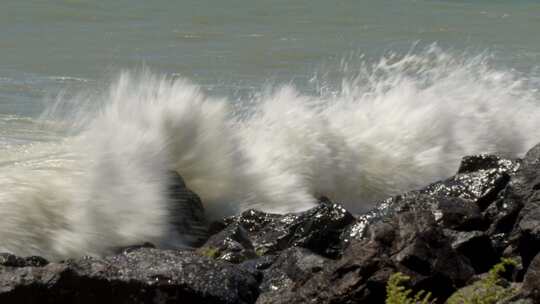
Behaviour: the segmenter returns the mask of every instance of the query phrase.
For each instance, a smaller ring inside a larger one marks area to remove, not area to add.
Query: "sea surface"
[[[101,254],[112,248],[148,241],[171,247],[182,245],[186,236],[172,228],[173,217],[167,192],[169,171],[177,171],[203,200],[209,216],[218,217],[253,208],[274,212],[300,211],[313,206],[320,195],[328,196],[354,212],[363,212],[382,199],[454,174],[463,155],[493,152],[508,157],[519,157],[540,140],[540,2],[536,0],[378,0],[294,1],[286,0],[170,1],[0,0],[0,219],[0,241],[0,250],[24,255],[39,254],[55,259],[85,254]]]
[[[540,53],[540,2],[533,0],[504,1],[500,0],[378,0],[298,1],[270,0],[254,1],[240,0],[218,1],[145,1],[135,0],[101,1],[73,0],[29,1],[1,0],[0,8],[0,113],[36,117],[47,105],[43,98],[57,95],[60,90],[76,87],[98,87],[122,70],[145,66],[160,74],[181,75],[217,94],[232,95],[247,91],[258,91],[269,83],[293,83],[306,91],[314,88],[308,83],[316,73],[334,73],[344,59],[352,64],[361,61],[378,61],[385,53],[407,54],[414,45],[438,44],[445,52],[467,52],[469,57],[485,51],[493,57],[493,66],[505,70],[516,70],[526,74],[537,72]]]

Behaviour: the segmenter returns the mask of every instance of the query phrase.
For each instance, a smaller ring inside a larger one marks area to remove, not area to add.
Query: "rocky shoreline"
[[[392,273],[401,272],[411,277],[407,288],[430,291],[442,303],[458,290],[465,290],[481,278],[504,257],[513,259],[518,264],[505,272],[503,283],[516,289],[512,298],[499,303],[540,303],[540,145],[530,150],[523,159],[506,159],[491,155],[468,156],[464,158],[456,176],[383,201],[372,211],[362,215],[352,214],[339,205],[323,197],[318,206],[303,213],[279,215],[250,210],[211,225],[207,233],[201,231],[198,235],[210,235],[193,241],[202,244],[195,249],[177,250],[160,250],[149,244],[122,249],[116,254],[100,258],[87,257],[59,262],[49,262],[40,257],[18,257],[8,254],[0,254],[0,303],[193,303],[329,303],[384,303],[386,296],[386,284]],[[195,207],[189,211],[194,218],[178,224],[190,230],[204,220],[198,198],[191,192],[188,197]],[[182,190],[172,188],[172,195],[186,195]]]

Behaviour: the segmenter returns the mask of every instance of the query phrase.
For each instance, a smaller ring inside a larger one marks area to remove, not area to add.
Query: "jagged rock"
[[[432,214],[428,211],[405,211],[383,221],[378,222],[369,227],[366,238],[353,242],[345,251],[342,258],[325,266],[321,272],[316,274],[304,284],[296,288],[294,292],[286,292],[283,297],[282,303],[304,303],[310,301],[316,303],[384,303],[386,281],[393,272],[400,271],[412,275],[411,286],[416,289],[424,289],[432,291],[434,295],[442,299],[449,296],[454,290],[454,286],[463,286],[474,273],[467,259],[451,248],[450,242],[436,222]]]
[[[187,303],[254,303],[258,295],[258,281],[252,274],[239,268],[232,264],[220,262],[189,252],[141,248],[126,253],[100,259],[90,257],[59,263],[52,263],[39,267],[12,267],[0,266],[0,303],[161,303],[168,303],[180,301]]]
[[[525,270],[532,260],[540,251],[540,150],[540,145],[537,145],[528,152],[523,160],[522,165],[508,186],[504,199],[504,203],[515,205],[513,208],[519,212],[514,228],[511,234],[512,241],[507,254],[521,256]]]
[[[470,260],[470,264],[474,269],[476,273],[483,273],[489,271],[493,265],[499,262],[499,255],[493,247],[492,241],[487,233],[480,231],[469,231],[465,232],[461,231],[456,231],[445,229],[444,234],[450,238],[452,248]]]
[[[323,269],[324,265],[328,263],[328,259],[313,253],[303,248],[297,247],[293,247],[283,251],[278,255],[270,266],[264,270],[264,278],[260,286],[260,295],[256,303],[259,304],[270,304],[279,303],[284,292],[294,292],[296,286],[301,285],[315,274]]]
[[[324,269],[303,283],[284,281],[295,288],[280,289],[281,298],[266,296],[262,298],[272,298],[278,303],[303,303],[309,301],[320,303],[375,303],[384,301],[386,281],[393,272],[402,271],[413,277],[410,283],[415,290],[425,289],[430,291],[440,299],[446,299],[457,287],[464,286],[475,273],[487,272],[498,261],[503,250],[496,250],[488,230],[495,218],[487,209],[498,199],[519,166],[519,161],[509,160],[494,156],[482,155],[465,158],[457,175],[443,181],[434,183],[423,189],[407,193],[384,201],[372,211],[357,217],[342,229],[341,242],[344,252],[339,260],[327,263]],[[259,222],[276,221],[266,216]],[[502,216],[497,223],[502,224]],[[272,248],[285,248],[277,246]]]
[[[434,183],[420,190],[413,191],[390,198],[380,203],[371,211],[358,217],[357,223],[351,233],[356,239],[364,236],[368,226],[372,223],[376,222],[400,212],[411,209],[430,209],[438,222],[439,220],[444,228],[468,231],[477,230],[485,230],[489,227],[490,219],[479,213],[491,205],[506,186],[519,167],[519,161],[506,159],[490,155],[478,155],[464,158],[458,173],[454,176],[442,181]]]
[[[323,200],[319,205],[302,213],[281,215],[269,214],[254,210],[245,211],[241,215],[228,218],[225,222],[226,226],[239,225],[245,229],[258,255],[271,254],[293,246],[303,247],[323,256],[334,258],[338,257],[343,249],[343,242],[342,238],[343,230],[353,223],[354,217],[340,205]]]
[[[398,269],[409,274],[414,278],[411,282],[411,286],[420,289],[430,290],[436,296],[440,298],[447,297],[453,291],[451,286],[463,286],[474,273],[469,260],[452,248],[450,239],[445,235],[443,230],[437,225],[432,215],[427,211],[418,211],[416,212],[405,212],[397,215],[393,221],[397,234],[391,246],[391,258]]]
[[[179,235],[183,237],[183,241],[188,245],[195,246],[200,246],[209,238],[208,228],[203,205],[198,195],[189,189],[182,178],[177,172],[171,171],[169,174],[169,197],[171,201],[171,213],[176,215],[173,219],[173,223],[177,229]]]
[[[213,258],[235,263],[239,263],[249,259],[253,259],[257,257],[257,255],[246,231],[241,225],[235,223],[230,225],[220,232],[214,235],[200,248],[197,251],[202,254]]]
[[[523,205],[521,202],[517,202],[512,200],[507,200],[503,198],[509,190],[505,189],[500,198],[495,201],[495,203],[491,204],[484,212],[484,217],[491,223],[490,227],[488,231],[490,235],[494,236],[498,234],[502,234],[506,236],[511,232],[513,228],[519,213]]]
[[[513,159],[506,159],[499,156],[486,154],[478,154],[480,155],[475,155],[463,157],[458,170],[457,174],[476,172],[476,171],[485,170],[495,169],[509,174],[513,174],[518,170],[521,160]]]
[[[47,265],[49,262],[45,259],[41,257],[37,256],[33,256],[24,258],[18,257],[14,255],[6,253],[0,253],[0,266],[11,267],[24,267],[31,266],[38,267]]]
[[[537,254],[530,264],[525,275],[523,283],[522,292],[525,296],[529,297],[535,301],[535,303],[540,303],[540,254]]]
[[[477,205],[473,204],[463,199],[453,197],[447,198],[439,197],[437,206],[440,213],[440,220],[443,227],[460,231],[484,230],[486,226],[485,221]]]

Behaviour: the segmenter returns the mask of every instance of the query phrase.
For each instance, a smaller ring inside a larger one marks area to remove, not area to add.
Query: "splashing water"
[[[54,259],[86,254],[97,255],[107,253],[111,248],[149,241],[165,247],[181,246],[185,236],[177,234],[171,223],[178,214],[171,214],[167,192],[169,170],[175,170],[183,176],[188,186],[201,196],[207,212],[214,217],[233,214],[250,207],[273,212],[299,211],[314,206],[317,196],[326,195],[358,213],[369,208],[379,199],[421,186],[454,173],[462,156],[477,153],[496,153],[517,157],[538,141],[540,105],[537,93],[529,88],[526,81],[510,72],[492,69],[487,56],[451,56],[433,47],[417,55],[387,56],[374,65],[363,64],[356,76],[346,78],[337,92],[312,96],[304,95],[291,86],[285,86],[251,100],[248,111],[236,111],[231,100],[208,96],[197,86],[185,80],[160,77],[147,72],[135,74],[123,73],[111,87],[108,94],[75,99],[68,116],[61,102],[47,115],[50,128],[73,130],[59,139],[4,147],[0,152],[0,251],[9,251],[21,255],[37,254]],[[63,109],[62,121],[51,122],[50,118]]]

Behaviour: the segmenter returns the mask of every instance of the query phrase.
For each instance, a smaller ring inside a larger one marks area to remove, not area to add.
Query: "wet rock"
[[[474,273],[469,260],[451,247],[451,241],[437,224],[429,212],[406,212],[398,215],[393,221],[397,225],[396,230],[399,234],[392,244],[392,253],[397,252],[390,257],[398,268],[414,277],[410,284],[415,288],[429,290],[439,298],[447,297],[452,291],[452,286],[463,286]]]
[[[486,230],[491,223],[489,218],[480,213],[495,201],[519,167],[519,161],[506,159],[490,155],[478,155],[464,158],[458,174],[445,180],[434,183],[422,189],[409,192],[393,197],[381,202],[371,211],[358,217],[353,233],[355,238],[362,238],[365,234],[368,226],[373,223],[406,210],[430,210],[443,227],[464,231],[481,230]]]
[[[540,254],[538,254],[532,261],[529,266],[524,278],[522,290],[522,294],[533,299],[536,303],[540,303]]]
[[[444,234],[450,238],[452,248],[467,258],[477,274],[486,272],[490,270],[492,266],[499,262],[500,255],[493,247],[492,241],[487,233],[480,231],[471,231],[465,232],[449,230],[444,230]]]
[[[384,301],[386,282],[389,276],[398,270],[412,276],[411,287],[416,290],[429,290],[441,300],[451,295],[457,287],[464,286],[475,273],[485,272],[498,262],[502,250],[496,250],[489,230],[495,220],[494,210],[483,212],[500,198],[511,177],[515,175],[519,165],[518,161],[504,159],[496,156],[480,155],[465,158],[457,175],[442,181],[434,183],[423,189],[406,193],[381,202],[373,211],[358,216],[342,230],[341,244],[350,244],[337,261],[328,263],[322,270],[304,283],[288,284],[295,286],[294,291],[288,289],[282,292],[282,298],[278,303],[303,303],[309,301],[320,303],[376,303]],[[501,228],[505,219],[511,216],[496,218]],[[502,202],[497,208],[507,208]],[[507,242],[507,235],[504,236],[502,243]]]
[[[457,174],[465,173],[469,173],[478,171],[483,170],[487,170],[494,169],[502,171],[508,174],[513,174],[518,170],[521,160],[513,159],[506,159],[499,156],[486,154],[478,154],[480,155],[465,156],[462,160],[459,168]]]
[[[497,195],[507,184],[510,178],[507,172],[503,168],[487,169],[473,172],[458,174],[444,181],[433,184],[420,191],[431,196],[456,197],[461,198],[476,204],[482,210],[488,207],[496,199]]]
[[[0,253],[0,266],[11,267],[22,267],[33,266],[38,267],[47,265],[49,262],[45,259],[41,257],[37,256],[33,256],[24,258],[18,257],[14,255],[6,253]]]
[[[0,303],[94,303],[98,302],[111,303],[169,303],[181,301],[188,303],[254,303],[258,295],[258,282],[253,275],[231,264],[219,262],[188,252],[142,248],[130,252],[100,259],[90,257],[59,263],[51,263],[41,267],[12,267],[0,266]]]
[[[316,274],[311,278],[304,285],[298,286],[294,292],[283,292],[281,300],[277,303],[380,303],[384,296],[385,283],[378,285],[369,281],[382,269],[392,268],[391,264],[386,264],[387,259],[383,254],[379,254],[376,247],[371,244],[360,245],[354,243],[348,250],[350,255],[324,267],[323,271]],[[378,281],[383,281],[388,278],[384,278]]]
[[[483,216],[480,211],[477,205],[473,204],[469,201],[459,198],[453,197],[447,198],[443,197],[439,197],[436,207],[440,215],[440,220],[443,227],[460,231],[484,230],[487,226]]]
[[[328,259],[313,253],[303,248],[297,247],[293,247],[283,251],[276,257],[271,266],[264,270],[264,278],[260,286],[260,295],[256,304],[271,303],[279,303],[282,298],[282,293],[294,293],[295,289],[300,286],[309,279],[316,273],[320,272],[328,262]]]
[[[511,247],[515,248],[512,254],[521,256],[525,269],[540,250],[540,168],[540,145],[537,145],[528,152],[525,157],[520,168],[508,186],[503,200],[507,204],[516,205],[513,208],[519,212],[514,228],[511,234]]]
[[[258,257],[246,231],[241,225],[235,223],[230,225],[220,232],[212,236],[202,247],[197,250],[199,253],[213,258],[235,263],[239,263],[249,259],[253,259]]]
[[[294,292],[285,293],[283,302],[294,303],[312,302],[317,303],[384,303],[386,282],[391,274],[397,271],[407,273],[413,278],[410,283],[413,289],[424,289],[432,291],[434,295],[441,299],[448,297],[454,290],[455,286],[463,286],[472,276],[474,272],[467,259],[451,247],[451,241],[437,224],[431,212],[427,211],[404,211],[392,217],[376,223],[369,227],[366,237],[361,240],[353,241],[340,259],[327,265],[304,284],[296,288]]]
[[[498,234],[502,233],[507,234],[512,231],[516,222],[519,213],[523,205],[522,203],[517,201],[504,199],[505,194],[507,190],[505,189],[500,198],[495,201],[495,203],[491,204],[484,212],[484,216],[491,224],[489,231],[490,235]]]
[[[200,246],[209,238],[208,228],[203,205],[198,195],[189,189],[182,178],[178,173],[171,171],[169,174],[169,195],[171,202],[170,209],[171,207],[172,214],[174,214],[173,223],[177,229],[179,235],[183,237],[185,244],[193,246]]]
[[[245,211],[241,215],[229,218],[225,221],[226,225],[238,225],[244,228],[258,255],[271,254],[290,247],[303,247],[323,256],[334,258],[338,257],[343,250],[342,239],[343,231],[354,221],[354,217],[340,205],[325,201],[307,211],[301,213],[281,215],[269,214],[254,210]]]

